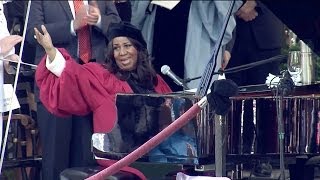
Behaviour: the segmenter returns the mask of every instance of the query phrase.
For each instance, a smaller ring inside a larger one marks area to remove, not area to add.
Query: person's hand
[[[18,35],[10,35],[5,37],[0,40],[0,47],[1,49],[0,54],[3,55],[8,54],[10,51],[14,46],[22,41],[22,37]]]
[[[226,70],[224,69],[226,68],[231,57],[231,55],[229,51],[225,50],[223,56],[223,58],[221,68],[222,70]]]
[[[49,57],[50,60],[52,60],[54,59],[56,54],[56,50],[54,46],[53,45],[52,40],[50,35],[46,29],[44,25],[41,25],[41,27],[43,34],[39,32],[40,31],[36,28],[34,28],[36,38],[38,43],[44,48],[46,52]]]
[[[255,8],[257,4],[255,0],[249,0],[237,11],[236,15],[240,18],[247,22],[247,21],[251,21],[257,17],[258,15],[257,10],[256,12]]]
[[[237,16],[247,22],[250,21],[254,20],[258,15],[259,14],[255,11],[257,10],[253,10],[247,13],[242,13]]]
[[[54,48],[50,34],[49,34],[44,25],[41,25],[41,27],[43,34],[36,28],[34,28],[36,38],[38,43],[44,48],[46,52],[49,51]]]
[[[88,7],[84,5],[79,9],[78,9],[73,22],[73,27],[76,32],[79,28],[80,29],[88,24],[87,19],[87,11]]]
[[[10,65],[8,61],[5,61],[4,64],[5,72],[6,70],[7,74],[14,74],[16,73],[16,69],[12,66]],[[19,60],[19,56],[15,54],[13,54],[6,57],[6,59],[8,59],[12,61],[18,62]]]
[[[15,54],[13,54],[6,57],[6,59],[8,59],[12,61],[18,62],[19,60],[19,56]]]
[[[86,20],[89,25],[96,25],[98,21],[98,20],[101,15],[98,5],[96,1],[90,1],[90,4],[88,10],[88,15],[86,16]]]

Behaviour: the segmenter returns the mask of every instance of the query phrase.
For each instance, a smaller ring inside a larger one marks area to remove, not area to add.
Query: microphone
[[[280,95],[287,96],[291,94],[294,90],[295,85],[291,77],[291,76],[288,71],[285,71],[283,74],[283,76],[278,85],[278,88]]]
[[[163,74],[169,76],[174,82],[175,83],[180,86],[181,86],[186,89],[188,89],[188,87],[184,84],[182,79],[177,76],[177,75],[173,73],[168,65],[163,65],[161,68],[162,75]]]

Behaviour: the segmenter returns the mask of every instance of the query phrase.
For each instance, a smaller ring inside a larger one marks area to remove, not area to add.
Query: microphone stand
[[[280,96],[276,99],[277,109],[278,119],[277,117],[278,123],[278,134],[279,142],[280,160],[280,180],[285,180],[285,175],[284,154],[284,136],[283,119],[283,98],[284,96],[282,92],[280,92]]]
[[[183,91],[184,91],[191,89],[187,86],[185,81],[183,79],[182,82]]]
[[[294,84],[289,73],[286,70],[283,74],[283,76],[278,85],[276,88],[276,95],[277,117],[279,145],[280,161],[280,175],[279,179],[281,180],[285,180],[285,172],[284,153],[284,138],[285,132],[284,134],[283,115],[283,102],[284,96],[288,96],[293,90],[294,86]]]

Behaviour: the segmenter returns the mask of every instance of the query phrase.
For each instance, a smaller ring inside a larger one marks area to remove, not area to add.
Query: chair
[[[11,122],[8,137],[6,149],[6,156],[4,160],[3,169],[6,170],[16,168],[20,168],[21,172],[22,179],[26,180],[31,179],[40,179],[41,161],[42,159],[39,154],[39,144],[38,131],[35,119],[36,113],[36,105],[34,99],[34,95],[31,91],[31,87],[29,82],[22,82],[18,84],[16,93],[20,104],[20,109],[14,111],[11,118]],[[5,123],[8,119],[8,115],[3,117]]]

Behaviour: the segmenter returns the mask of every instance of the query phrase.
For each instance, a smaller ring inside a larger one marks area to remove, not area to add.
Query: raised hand
[[[50,34],[49,34],[44,25],[41,25],[41,29],[43,33],[43,34],[36,28],[34,28],[35,34],[37,41],[46,51],[51,49],[54,48]]]
[[[44,25],[41,25],[41,29],[43,33],[43,34],[36,28],[34,28],[36,38],[38,43],[44,48],[50,59],[51,60],[53,60],[55,56],[56,52],[55,47],[53,45],[52,40],[50,35],[46,29]]]
[[[1,55],[5,55],[9,53],[10,51],[14,46],[22,41],[22,37],[18,35],[10,35],[5,37],[0,40],[0,46],[1,50],[0,53]]]

